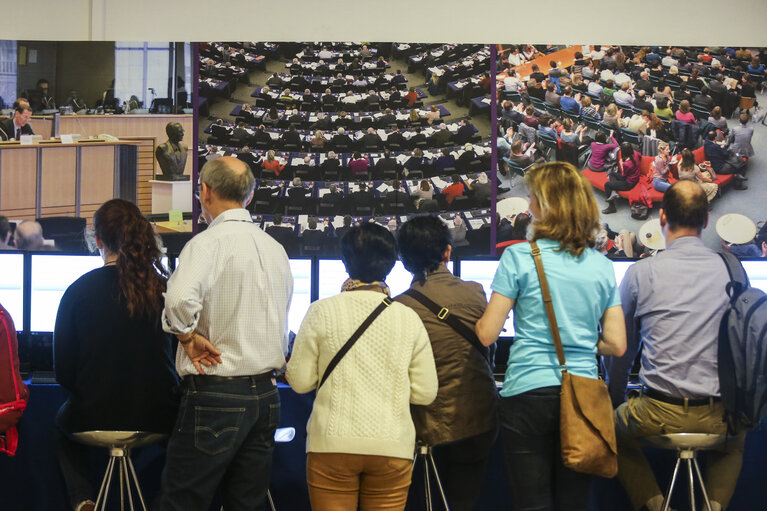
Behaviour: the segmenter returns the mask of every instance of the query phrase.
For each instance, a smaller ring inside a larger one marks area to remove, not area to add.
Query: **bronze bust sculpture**
[[[184,135],[184,130],[181,124],[177,122],[170,122],[166,126],[167,141],[157,147],[155,154],[163,174],[155,176],[157,180],[168,181],[187,181],[191,178],[184,174],[188,153],[188,146],[181,143]]]

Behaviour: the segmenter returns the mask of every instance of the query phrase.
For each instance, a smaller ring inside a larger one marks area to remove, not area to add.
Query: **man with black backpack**
[[[667,249],[654,257],[642,260],[629,267],[621,283],[621,300],[626,322],[628,349],[623,357],[612,361],[608,370],[610,391],[616,408],[616,434],[618,441],[619,476],[635,510],[660,511],[663,500],[662,492],[642,451],[639,438],[653,435],[677,433],[727,433],[719,382],[717,349],[720,323],[728,305],[727,285],[731,280],[720,256],[703,245],[701,234],[708,222],[708,206],[705,193],[699,185],[691,181],[679,181],[665,192],[660,212],[660,221]],[[740,435],[707,454],[706,484],[714,511],[726,509],[735,488],[742,463],[744,435]],[[628,373],[641,342],[643,346],[640,376],[643,392],[623,403]]]

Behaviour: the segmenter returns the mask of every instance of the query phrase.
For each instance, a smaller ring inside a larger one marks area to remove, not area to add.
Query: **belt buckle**
[[[438,312],[437,316],[440,320],[444,320],[445,318],[449,313],[449,309],[448,309],[444,307]]]

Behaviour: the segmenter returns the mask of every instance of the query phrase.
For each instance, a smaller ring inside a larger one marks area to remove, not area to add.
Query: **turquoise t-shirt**
[[[598,339],[598,323],[606,309],[621,304],[611,261],[593,249],[586,249],[578,259],[563,251],[558,251],[559,242],[547,239],[537,240],[548,282],[568,368],[572,374],[597,378],[596,347]],[[491,287],[493,291],[515,300],[514,311],[515,338],[511,348],[501,396],[507,397],[523,393],[533,389],[561,384],[561,376],[546,314],[530,244],[522,243],[505,248]]]

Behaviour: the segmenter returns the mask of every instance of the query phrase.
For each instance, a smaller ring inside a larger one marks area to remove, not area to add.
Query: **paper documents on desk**
[[[470,225],[473,229],[477,229],[481,227],[484,223],[485,222],[481,219],[477,219],[473,218],[468,220]]]

